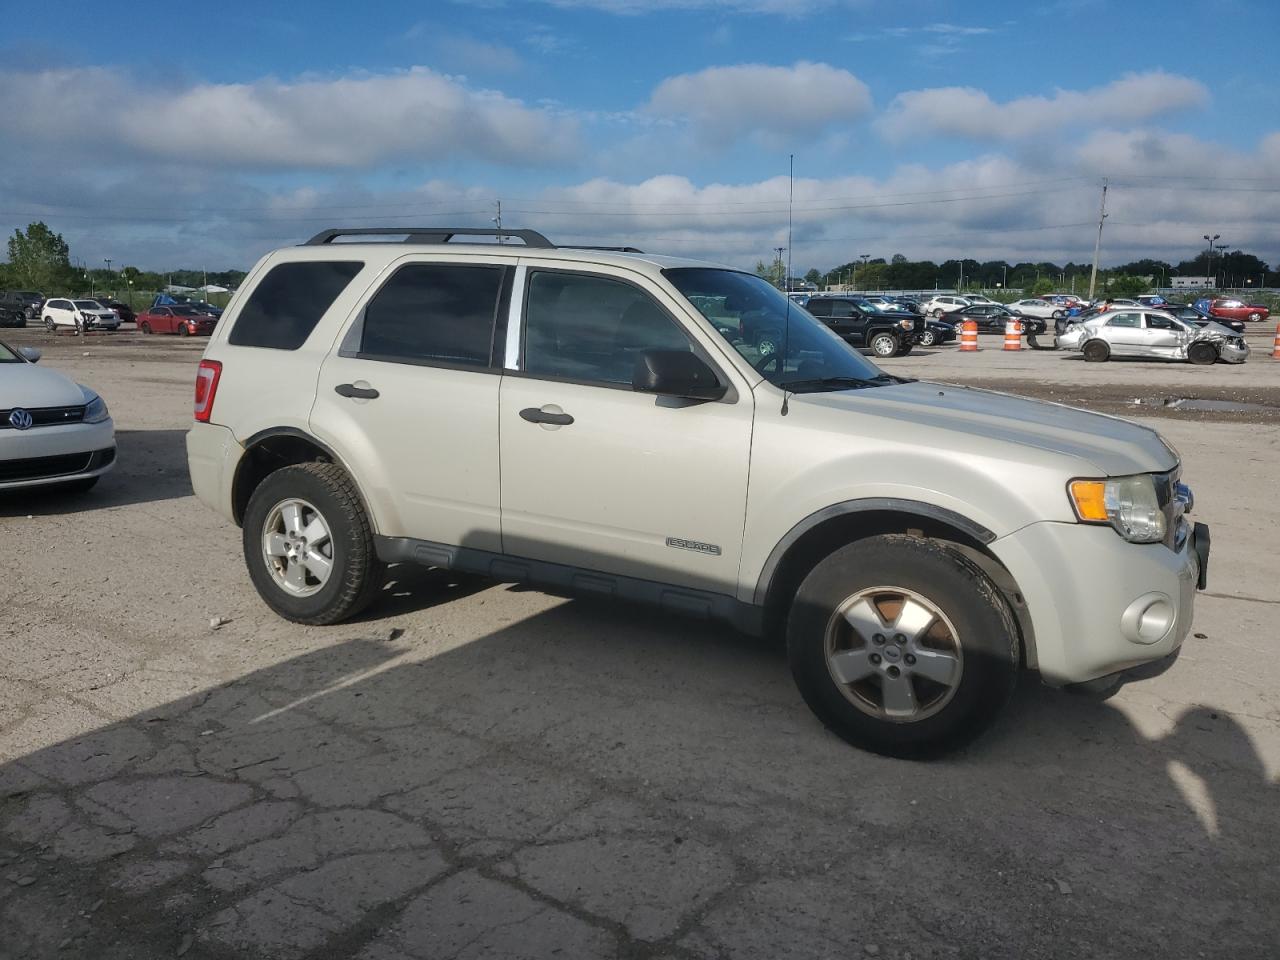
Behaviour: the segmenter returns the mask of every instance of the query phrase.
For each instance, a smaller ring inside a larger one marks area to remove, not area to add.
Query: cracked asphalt
[[[191,498],[182,445],[199,343],[126,334],[80,342],[27,329],[4,339],[46,347],[45,364],[67,371],[108,398],[119,430],[120,467],[86,497],[11,495],[0,503],[0,958],[158,958],[767,958],[1271,958],[1280,954],[1280,660],[1276,656],[1280,569],[1274,501],[1280,434],[1275,425],[1166,418],[1155,424],[1181,449],[1200,518],[1214,527],[1213,569],[1182,659],[1164,676],[1126,687],[1108,701],[1046,689],[1027,676],[999,725],[968,751],[928,765],[858,753],[824,732],[794,691],[781,650],[722,627],[421,569],[397,568],[382,597],[361,621],[327,629],[286,624],[260,604],[243,570],[238,532]],[[982,353],[955,378],[990,386],[1076,382],[1059,355]],[[1079,382],[1079,401],[1155,382],[1151,367],[1113,364]],[[1239,374],[1253,390],[1277,387],[1280,370],[1258,352]],[[1178,389],[1221,387],[1220,369],[1177,369]],[[947,379],[963,358],[946,356],[911,373]]]

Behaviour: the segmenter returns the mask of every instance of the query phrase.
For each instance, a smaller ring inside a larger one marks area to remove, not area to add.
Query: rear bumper
[[[221,425],[195,422],[186,435],[186,443],[189,471],[194,493],[199,500],[233,522],[235,518],[232,497],[235,474],[244,449],[236,440],[231,430]]]

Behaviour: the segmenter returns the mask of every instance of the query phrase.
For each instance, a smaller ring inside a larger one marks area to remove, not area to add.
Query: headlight
[[[1075,480],[1070,483],[1068,489],[1076,514],[1081,521],[1091,523],[1109,523],[1126,540],[1137,543],[1151,543],[1163,540],[1166,532],[1166,519],[1158,500],[1153,477],[1150,473],[1102,480]]]
[[[109,414],[107,406],[104,400],[95,393],[86,405],[83,422],[88,423],[99,423],[109,419]]]
[[[910,330],[914,328],[914,320],[909,318],[898,321],[901,327],[906,330]]]

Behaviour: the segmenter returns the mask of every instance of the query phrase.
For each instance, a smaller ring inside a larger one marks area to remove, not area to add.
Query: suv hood
[[[1137,473],[1169,471],[1178,463],[1175,455],[1155,430],[1109,415],[1093,413],[1058,404],[1022,398],[991,391],[938,383],[919,382],[839,392],[792,395],[792,407],[799,403],[900,421],[904,425],[893,433],[900,439],[917,437],[922,445],[991,455],[993,443],[1031,448],[1078,461],[1077,475],[1118,476]]]
[[[14,407],[35,408],[80,405],[86,404],[84,393],[77,384],[65,376],[51,369],[42,368],[30,363],[6,364],[0,365],[0,409],[10,409]]]

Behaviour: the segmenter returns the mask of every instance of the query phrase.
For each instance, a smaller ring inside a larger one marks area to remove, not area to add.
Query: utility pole
[[[785,272],[783,265],[782,254],[788,249],[784,246],[773,247],[775,254],[775,275],[779,273],[783,274],[779,287],[785,291],[787,286]]]
[[[108,274],[110,274],[111,268],[112,258],[104,258],[104,262],[106,263],[106,267]]]
[[[1102,188],[1099,223],[1091,274],[1088,296],[1090,300],[1094,299],[1103,226],[1107,214],[1105,210],[1106,197],[1108,188],[1108,179],[1104,177],[1102,183]]]

